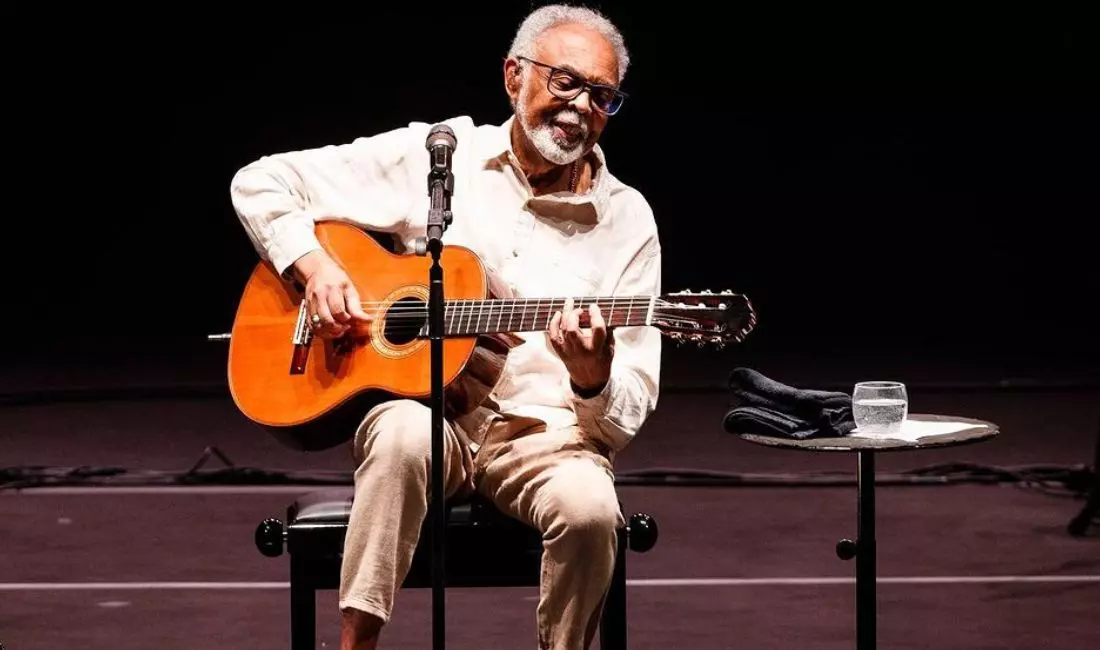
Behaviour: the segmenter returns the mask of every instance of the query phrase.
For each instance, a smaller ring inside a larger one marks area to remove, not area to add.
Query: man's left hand
[[[572,298],[568,298],[562,311],[556,313],[550,322],[548,333],[551,345],[566,366],[573,384],[585,392],[599,392],[610,378],[612,359],[614,355],[614,336],[608,329],[597,304],[592,303],[589,308],[589,327],[582,328],[580,322],[582,310],[574,307]]]

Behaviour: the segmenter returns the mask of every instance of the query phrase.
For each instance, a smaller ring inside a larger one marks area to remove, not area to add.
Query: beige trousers
[[[591,646],[615,563],[618,527],[623,523],[614,486],[611,462],[598,446],[582,438],[575,427],[559,431],[506,420],[491,428],[476,454],[472,454],[465,435],[448,422],[444,427],[445,491],[449,498],[474,489],[495,503],[500,510],[536,528],[543,534],[544,548],[537,620],[540,650],[581,650]],[[431,494],[431,409],[415,401],[397,400],[375,407],[365,418],[354,438],[355,494],[344,551],[339,607],[363,610],[388,622],[396,593],[409,570]]]

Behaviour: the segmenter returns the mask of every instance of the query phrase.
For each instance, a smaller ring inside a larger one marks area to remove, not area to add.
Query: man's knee
[[[618,529],[622,524],[622,517],[618,501],[610,480],[605,481],[599,480],[599,489],[589,481],[579,481],[572,483],[567,480],[557,481],[546,498],[546,507],[549,520],[546,532],[548,536],[566,536],[580,538],[593,542],[601,543],[614,538]]]
[[[374,407],[363,420],[356,438],[356,450],[359,463],[369,457],[376,459],[383,458],[398,465],[411,464],[422,464],[431,458],[431,411],[427,406],[412,400],[393,400]]]

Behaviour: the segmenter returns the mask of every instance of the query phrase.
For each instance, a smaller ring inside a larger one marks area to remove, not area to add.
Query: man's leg
[[[395,400],[376,407],[365,417],[354,438],[353,451],[357,467],[354,475],[355,493],[345,542],[340,589],[341,650],[370,650],[375,647],[380,630],[391,614],[395,595],[409,570],[429,504],[431,469],[431,410],[424,405],[410,400]],[[444,425],[445,491],[449,499],[469,481],[470,452],[450,423]]]
[[[616,557],[617,530],[623,523],[615,490],[611,463],[595,444],[583,440],[576,429],[550,431],[533,430],[502,442],[489,441],[478,454],[480,477],[478,490],[493,500],[500,509],[543,532],[544,546],[540,600],[537,613],[540,648],[544,650],[581,650],[589,647],[595,635],[605,596],[610,585]]]

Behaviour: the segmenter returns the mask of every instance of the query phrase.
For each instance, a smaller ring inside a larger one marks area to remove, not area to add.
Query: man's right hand
[[[309,252],[294,263],[295,272],[304,284],[311,326],[315,315],[320,318],[320,323],[312,327],[314,334],[323,338],[337,338],[354,328],[358,328],[371,321],[371,317],[363,310],[361,300],[355,286],[343,268],[321,249]]]

